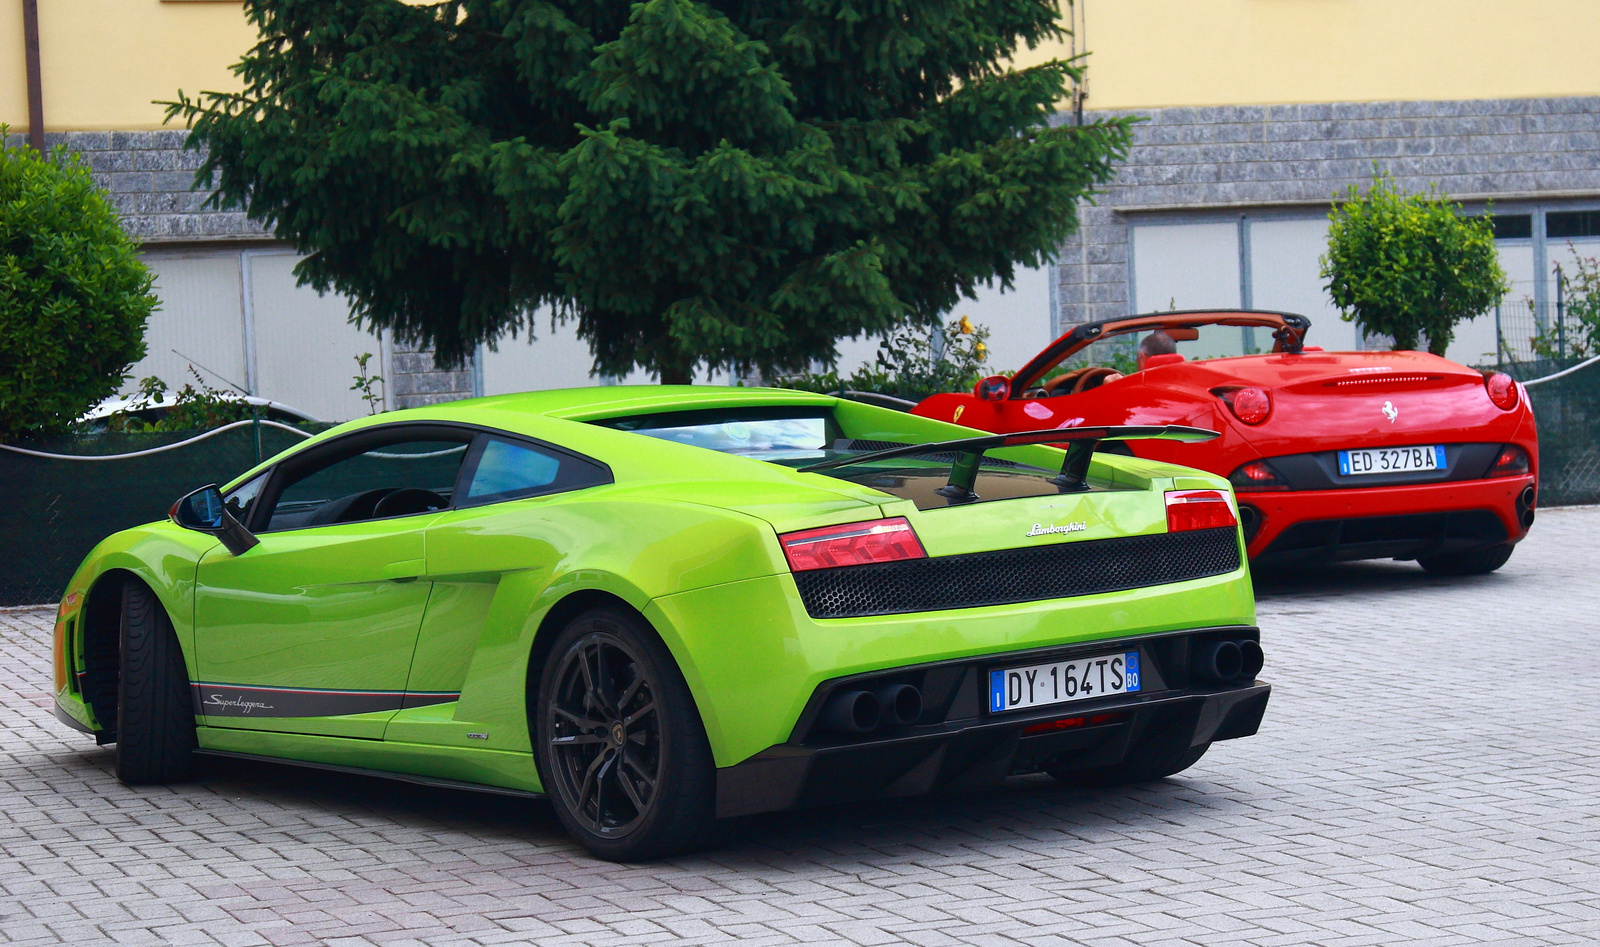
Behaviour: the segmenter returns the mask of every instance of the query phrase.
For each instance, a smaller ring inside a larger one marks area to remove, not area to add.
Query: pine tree
[[[506,333],[532,332],[535,307],[549,305],[590,343],[597,371],[618,375],[642,366],[668,382],[687,382],[696,366],[774,372],[834,359],[836,339],[911,324],[931,325],[978,284],[1043,262],[1076,226],[1076,206],[1129,148],[1127,121],[1051,127],[1049,121],[1081,67],[1061,60],[1018,71],[1004,65],[1020,48],[1063,37],[1054,0],[465,0],[420,6],[393,0],[246,0],[262,39],[235,68],[245,83],[240,94],[179,95],[171,110],[192,124],[191,145],[208,149],[200,174],[220,206],[242,207],[308,255],[297,270],[302,283],[350,295],[355,320],[431,345],[449,363]]]

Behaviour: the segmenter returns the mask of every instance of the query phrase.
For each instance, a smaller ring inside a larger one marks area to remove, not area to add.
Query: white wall
[[[1250,226],[1252,308],[1298,313],[1313,321],[1307,341],[1331,351],[1358,349],[1357,331],[1353,323],[1343,321],[1324,288],[1324,281],[1320,274],[1320,258],[1326,249],[1328,222],[1324,216],[1312,219],[1275,220],[1250,220]],[[1271,344],[1263,339],[1261,348]]]
[[[122,393],[131,395],[142,378],[154,375],[175,391],[194,381],[187,368],[194,363],[206,385],[218,389],[246,388],[248,384],[241,303],[240,272],[237,253],[150,253],[143,258],[155,278],[153,290],[160,304],[146,326],[146,357],[133,366]]]
[[[1239,227],[1236,221],[1222,222],[1137,224],[1131,228],[1133,270],[1130,291],[1135,312],[1148,312],[1166,310],[1236,308],[1241,306]],[[1199,341],[1184,344],[1182,353],[1191,358],[1200,358],[1244,354],[1246,336],[1244,330],[1232,327],[1202,327]]]
[[[373,353],[368,371],[385,376],[380,338],[348,324],[349,305],[341,295],[320,296],[313,290],[296,286],[292,270],[300,258],[290,250],[258,248],[148,251],[143,258],[155,276],[154,290],[160,305],[146,327],[147,356],[133,367],[123,393],[132,393],[141,377],[156,375],[174,391],[194,381],[188,366],[193,365],[206,385],[219,390],[241,390],[287,404],[322,420],[344,420],[368,413],[365,405],[350,387],[356,371],[355,355]]]

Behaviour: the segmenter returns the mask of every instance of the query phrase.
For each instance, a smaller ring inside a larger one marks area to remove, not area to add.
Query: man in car
[[[1148,359],[1153,356],[1176,353],[1176,343],[1165,331],[1156,330],[1143,338],[1138,345],[1136,352],[1137,371],[1143,371]],[[1119,372],[1111,372],[1086,387],[1091,388],[1118,380],[1127,376]]]

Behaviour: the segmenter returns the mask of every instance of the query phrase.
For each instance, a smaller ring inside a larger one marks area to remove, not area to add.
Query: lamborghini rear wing
[[[1168,425],[1164,426],[1111,426],[1052,429],[989,435],[883,449],[824,461],[799,468],[800,472],[817,472],[912,455],[946,453],[955,454],[948,483],[935,492],[957,502],[978,499],[973,488],[985,452],[998,448],[1031,445],[1064,444],[1066,452],[1061,471],[1052,481],[1068,492],[1086,490],[1089,463],[1098,444],[1106,440],[1160,439],[1187,442],[1207,441],[1220,436],[1217,431],[1185,426]]]

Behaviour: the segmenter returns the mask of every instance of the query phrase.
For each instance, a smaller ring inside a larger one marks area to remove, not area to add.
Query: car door
[[[583,490],[613,482],[605,464],[549,444],[507,434],[484,433],[472,447],[460,478],[461,487],[452,510],[431,519],[427,527],[428,572],[435,582],[407,684],[408,693],[439,701],[431,705],[414,704],[393,718],[384,737],[390,741],[525,752],[529,750],[521,692],[520,635],[527,608],[548,584],[560,560],[583,541],[564,505]]]
[[[257,534],[260,544],[236,557],[220,546],[207,552],[198,566],[196,597],[197,708],[208,726],[380,739],[386,722],[407,700],[406,681],[431,585],[425,578],[424,528],[451,503],[457,477],[475,432],[446,425],[384,425],[353,433],[287,459],[268,475],[232,491],[226,500]]]

